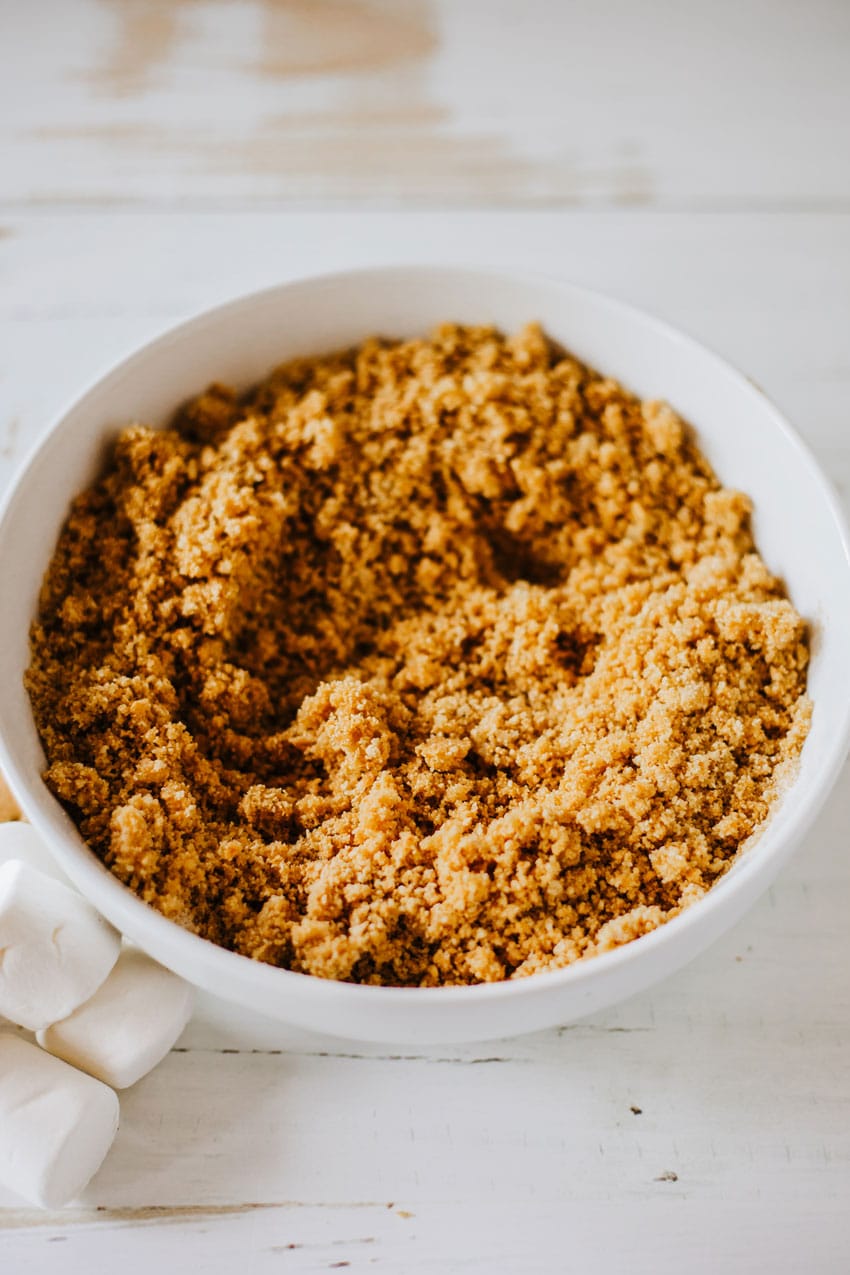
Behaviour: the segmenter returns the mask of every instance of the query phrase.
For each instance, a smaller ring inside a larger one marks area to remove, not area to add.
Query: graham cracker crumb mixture
[[[17,821],[22,818],[21,812],[13,795],[6,782],[4,777],[0,773],[0,823],[4,822]]]
[[[507,339],[494,330],[443,325],[427,341],[368,341],[353,351],[286,364],[243,397],[217,384],[184,407],[164,433],[136,424],[121,434],[104,477],[75,501],[44,584],[27,682],[50,765],[45,778],[111,871],[163,914],[215,942],[263,961],[328,978],[387,984],[436,985],[507,979],[569,964],[650,931],[706,892],[764,820],[808,729],[806,627],[753,547],[747,496],[721,488],[680,420],[665,403],[641,401],[552,345],[534,325]]]

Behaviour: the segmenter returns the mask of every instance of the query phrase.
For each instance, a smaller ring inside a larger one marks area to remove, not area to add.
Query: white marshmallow
[[[114,1139],[120,1114],[117,1095],[108,1087],[10,1033],[0,1035],[0,1181],[30,1201],[46,1208],[58,1208],[77,1196],[100,1167]]]
[[[112,969],[120,950],[120,936],[84,898],[67,886],[17,859],[0,865],[0,1015],[35,1032],[67,1016],[93,995]]]
[[[11,859],[19,859],[50,876],[67,883],[67,878],[50,854],[41,838],[31,824],[19,821],[0,824],[0,865]]]
[[[54,1054],[117,1089],[129,1087],[157,1065],[173,1046],[191,1015],[193,994],[188,984],[137,949],[125,948],[110,975],[93,997],[63,1021],[54,1024],[37,1033],[38,1044]]]

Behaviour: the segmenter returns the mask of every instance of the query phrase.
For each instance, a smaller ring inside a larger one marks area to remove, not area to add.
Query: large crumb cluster
[[[506,979],[566,965],[650,931],[706,892],[764,820],[808,729],[806,627],[754,549],[746,496],[720,487],[677,415],[661,402],[643,402],[550,344],[536,326],[507,339],[492,329],[444,325],[428,341],[369,341],[353,351],[286,364],[244,396],[216,384],[183,408],[166,432],[136,425],[122,432],[104,478],[75,501],[44,584],[27,682],[48,757],[47,782],[113,873],[164,914],[204,937],[260,960],[331,979],[428,986]]]

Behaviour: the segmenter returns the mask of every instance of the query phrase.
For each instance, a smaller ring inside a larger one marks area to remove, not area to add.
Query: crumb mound
[[[104,477],[75,501],[44,583],[27,681],[49,764],[45,779],[106,865],[141,897],[193,932],[260,960],[327,978],[401,985],[460,984],[525,976],[612,948],[656,927],[706,892],[762,823],[808,731],[807,628],[754,549],[746,495],[721,488],[682,422],[664,402],[643,402],[551,344],[534,325],[507,339],[492,329],[443,325],[427,341],[368,341],[354,351],[286,364],[243,396],[218,383],[185,406],[167,431],[135,425],[122,431]]]

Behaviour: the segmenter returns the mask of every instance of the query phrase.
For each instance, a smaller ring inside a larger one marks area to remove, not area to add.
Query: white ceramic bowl
[[[114,924],[157,959],[202,987],[281,1019],[331,1034],[367,1040],[417,1043],[483,1039],[526,1032],[581,1017],[642,989],[689,961],[739,918],[770,883],[808,829],[835,780],[847,749],[850,715],[850,565],[844,525],[831,489],[793,430],[751,382],[695,342],[631,308],[574,286],[543,279],[448,269],[398,268],[327,275],[278,286],[211,310],[171,330],[122,362],[63,413],[23,468],[0,516],[0,761],[23,807],[69,877]],[[661,928],[617,950],[560,971],[499,984],[435,989],[376,988],[330,982],[252,962],[182,930],[138,899],[101,865],[40,779],[44,758],[21,679],[28,661],[28,634],[40,583],[73,495],[92,481],[104,459],[107,440],[130,419],[163,424],[180,401],[215,378],[245,387],[285,359],[355,343],[370,334],[413,336],[446,319],[514,328],[533,318],[574,353],[646,397],[664,397],[697,428],[700,444],[722,480],[754,497],[756,540],[770,568],[784,578],[796,607],[812,622],[814,636],[809,685],[815,709],[798,776],[757,843],[701,901]]]

